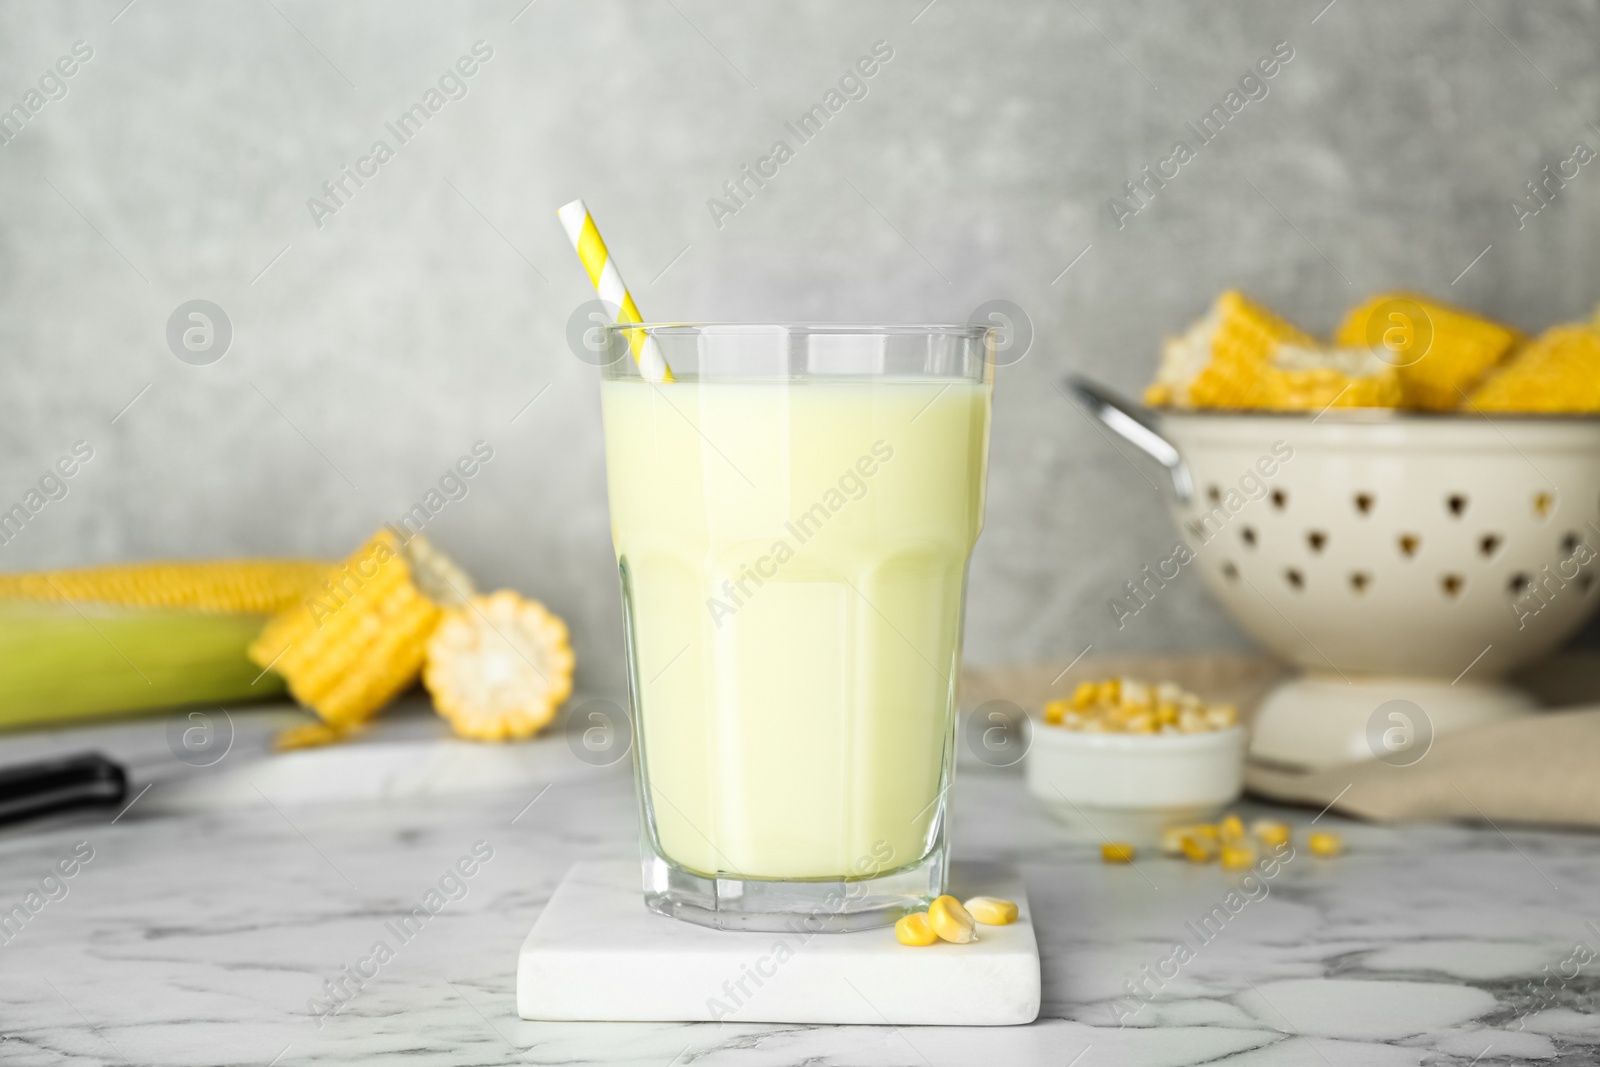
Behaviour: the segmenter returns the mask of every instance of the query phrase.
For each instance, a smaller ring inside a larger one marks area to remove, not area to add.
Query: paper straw
[[[584,202],[579,198],[558,209],[558,215],[601,300],[617,308],[616,321],[623,323],[638,323],[644,321]],[[654,336],[643,330],[626,331],[632,352],[641,374],[646,380],[659,383],[675,380]]]

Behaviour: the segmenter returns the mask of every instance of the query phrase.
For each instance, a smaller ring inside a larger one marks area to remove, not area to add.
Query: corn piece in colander
[[[1600,412],[1600,330],[1585,323],[1553,327],[1523,347],[1495,371],[1471,394],[1471,406],[1487,412]]]
[[[1397,367],[1406,407],[1429,410],[1445,410],[1460,407],[1463,395],[1525,338],[1518,331],[1478,315],[1413,293],[1398,291],[1377,294],[1348,311],[1334,338],[1339,346],[1378,348],[1387,362]]]
[[[1156,380],[1145,394],[1148,404],[1171,404],[1179,407],[1264,406],[1258,403],[1238,403],[1239,398],[1250,399],[1260,383],[1260,370],[1268,364],[1281,343],[1315,346],[1314,339],[1237,291],[1228,290],[1218,297],[1210,311],[1181,336],[1166,340]]]
[[[1393,408],[1401,405],[1403,392],[1399,372],[1368,348],[1306,348],[1290,345],[1281,345],[1270,366],[1262,371],[1266,401],[1259,406],[1279,410],[1320,410],[1327,407]]]

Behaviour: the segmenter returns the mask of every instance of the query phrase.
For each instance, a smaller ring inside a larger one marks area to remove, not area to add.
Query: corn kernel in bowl
[[[1071,697],[1046,703],[1043,720],[1049,725],[1090,733],[1163,734],[1185,734],[1226,730],[1238,724],[1237,708],[1228,704],[1207,705],[1197,696],[1170,682],[1164,682],[1153,686],[1135,679],[1115,678],[1099,682],[1082,682]]]

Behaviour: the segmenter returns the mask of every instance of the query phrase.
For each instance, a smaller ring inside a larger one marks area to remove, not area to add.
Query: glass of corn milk
[[[945,890],[949,825],[947,797],[955,760],[955,704],[968,559],[982,524],[996,331],[984,325],[901,326],[667,324],[604,328],[602,399],[611,521],[621,580],[633,716],[646,903],[655,911],[719,929],[851,930],[887,924]],[[652,337],[671,370],[671,381],[647,382],[630,356],[630,337]]]

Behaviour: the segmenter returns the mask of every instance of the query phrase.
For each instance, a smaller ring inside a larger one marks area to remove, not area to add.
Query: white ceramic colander
[[[1411,727],[1436,732],[1532,709],[1531,699],[1500,681],[1506,673],[1549,652],[1573,634],[1600,604],[1595,588],[1600,548],[1600,418],[1522,417],[1329,410],[1319,415],[1188,412],[1151,414],[1078,379],[1069,384],[1093,415],[1171,470],[1174,488],[1171,506],[1208,588],[1251,635],[1306,674],[1269,695],[1256,719],[1250,750],[1255,758],[1309,767],[1373,755],[1373,718],[1389,700],[1408,700],[1424,713]]]

